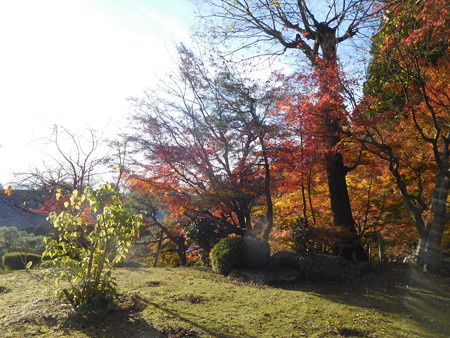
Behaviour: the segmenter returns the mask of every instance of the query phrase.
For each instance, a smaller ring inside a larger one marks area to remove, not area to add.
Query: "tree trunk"
[[[160,233],[160,238],[157,245],[157,249],[156,251],[155,258],[154,262],[153,267],[156,267],[158,262],[159,256],[159,252],[160,254],[163,238],[164,233],[162,230]]]
[[[385,245],[384,240],[380,232],[377,232],[377,237],[376,235],[377,240],[379,257],[379,263],[381,264],[385,264],[386,262],[385,249]]]
[[[266,205],[267,209],[266,214],[267,225],[264,231],[263,235],[263,239],[268,242],[270,233],[273,227],[273,205],[271,193],[270,188],[271,184],[270,165],[268,159],[267,150],[263,139],[260,135],[260,141],[263,153],[264,163],[265,174],[264,181],[264,192],[266,199]]]
[[[421,236],[418,249],[418,264],[420,268],[427,272],[435,273],[441,271],[442,249],[442,239],[445,228],[448,224],[447,204],[448,194],[450,183],[449,177],[440,171],[438,172],[436,179],[435,187],[433,191],[431,211],[432,213],[432,221],[427,225],[425,230],[421,232]],[[445,168],[448,170],[448,159],[444,159]],[[443,151],[443,154],[447,154],[447,151]]]
[[[334,225],[342,229],[342,234],[335,244],[333,252],[336,255],[342,256],[347,259],[357,261],[368,261],[368,256],[361,244],[359,236],[355,228],[352,214],[351,207],[346,180],[347,169],[343,162],[343,158],[341,153],[336,153],[328,156],[326,166],[330,199]]]
[[[348,192],[346,180],[347,169],[344,165],[342,155],[341,153],[335,153],[335,154],[328,156],[326,166],[331,207],[333,216],[333,223],[337,226],[342,226],[350,233],[356,233],[356,229],[355,229],[351,210],[351,206]]]
[[[179,236],[177,240],[178,241],[174,241],[177,245],[177,253],[180,260],[180,266],[185,266],[187,265],[186,250],[185,241],[185,237],[183,236]]]
[[[326,166],[328,185],[330,196],[330,201],[334,226],[343,230],[343,235],[336,241],[333,253],[350,260],[359,261],[368,261],[369,258],[362,245],[354,223],[346,179],[348,169],[344,164],[344,160],[342,154],[339,150],[334,150],[341,140],[341,125],[343,117],[339,117],[334,110],[339,111],[346,111],[342,103],[335,103],[324,109],[322,114],[323,120],[324,131],[327,136],[327,149],[330,153],[326,157]],[[338,102],[342,100],[342,96],[340,90],[336,90],[336,86],[330,86],[329,81],[334,80],[327,77],[333,75],[335,81],[340,78],[338,62],[337,63],[336,53],[338,41],[335,36],[336,31],[324,25],[318,25],[317,30],[318,39],[323,53],[323,61],[315,63],[315,67],[318,73],[320,84],[320,89],[323,94],[327,93]]]
[[[184,236],[176,236],[178,235],[172,233],[169,229],[157,220],[156,215],[156,210],[152,210],[152,211],[149,216],[151,217],[152,221],[152,223],[160,228],[161,232],[165,234],[169,240],[173,242],[177,247],[176,251],[178,256],[180,260],[180,265],[184,267],[187,263],[186,254],[186,249],[185,242],[186,240]]]
[[[440,271],[441,267],[441,254],[442,248],[441,244],[442,236],[435,231],[429,231],[426,236],[421,237],[419,242],[418,251],[418,259],[417,264],[423,271],[428,272],[436,273]]]
[[[264,164],[264,193],[266,200],[266,219],[267,223],[263,233],[263,240],[268,241],[270,233],[273,227],[273,203],[271,193],[271,178],[270,165],[267,150],[266,144],[264,140],[265,132],[265,127],[258,117],[255,106],[256,100],[250,97],[249,96],[250,106],[250,112],[253,121],[257,127],[258,133],[258,139],[261,147]]]

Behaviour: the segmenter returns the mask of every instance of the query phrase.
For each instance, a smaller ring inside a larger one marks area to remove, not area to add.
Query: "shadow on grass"
[[[125,318],[121,318],[115,321],[109,320],[103,323],[87,322],[84,326],[76,328],[77,327],[66,327],[68,328],[62,331],[69,337],[73,331],[79,331],[90,337],[125,337],[129,338],[134,337],[167,337],[167,334],[154,328],[143,319],[139,319],[130,321]]]
[[[450,330],[450,279],[445,277],[433,275],[427,275],[407,266],[390,266],[350,282],[346,282],[323,284],[310,282],[302,284],[292,285],[285,288],[311,293],[315,295],[334,302],[351,306],[375,310],[395,314],[413,323],[436,337],[447,337]]]
[[[221,333],[220,334],[212,331],[205,326],[199,324],[189,319],[184,317],[178,313],[166,308],[165,308],[158,304],[151,302],[149,302],[149,304],[158,309],[179,320],[182,322],[189,324],[190,326],[198,329],[202,331],[202,333],[207,334],[212,337],[221,337],[228,338],[235,337],[235,335],[228,335]],[[252,338],[252,336],[246,335],[246,337]]]
[[[167,337],[168,335],[164,332],[157,330],[141,318],[140,314],[149,304],[146,300],[136,295],[131,296],[122,300],[119,304],[118,308],[114,310],[100,309],[93,311],[87,312],[82,315],[78,313],[73,313],[61,326],[64,332],[70,335],[71,332],[76,331],[82,332],[90,337]]]

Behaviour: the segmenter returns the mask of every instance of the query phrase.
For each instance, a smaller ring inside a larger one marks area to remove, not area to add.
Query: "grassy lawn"
[[[97,337],[152,337],[156,336],[189,337],[203,336],[240,337],[326,337],[330,336],[353,337],[447,337],[450,332],[450,296],[448,279],[426,277],[404,267],[391,267],[351,283],[331,284],[301,283],[277,287],[241,282],[215,274],[208,270],[192,268],[168,268],[118,269],[115,274],[123,296],[118,310],[83,317],[73,314],[70,306],[52,296],[46,296],[44,290],[52,290],[52,283],[40,279],[41,270],[7,272],[0,274],[0,337],[46,336]]]

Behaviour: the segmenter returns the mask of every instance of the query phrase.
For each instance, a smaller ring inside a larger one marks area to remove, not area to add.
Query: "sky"
[[[157,76],[167,71],[173,66],[175,44],[182,42],[189,45],[190,37],[189,29],[196,19],[190,0],[0,0],[0,184],[6,187],[13,181],[13,172],[22,172],[39,165],[45,158],[44,139],[50,137],[52,125],[58,124],[74,132],[81,132],[87,128],[103,131],[106,138],[111,138],[127,123],[126,118],[132,110],[126,98],[142,95],[144,89],[155,84]]]

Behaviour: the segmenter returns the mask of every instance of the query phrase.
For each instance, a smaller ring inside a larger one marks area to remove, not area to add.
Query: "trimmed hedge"
[[[227,238],[220,241],[212,248],[211,253],[211,265],[213,270],[219,273],[224,275],[228,275],[232,269],[238,267],[243,255],[243,239],[239,237],[234,237],[232,238]]]
[[[32,253],[22,252],[14,252],[3,255],[2,259],[2,263],[5,268],[11,270],[17,270],[24,269],[29,261],[33,262],[33,265],[38,265],[41,261],[41,255],[36,254]]]
[[[239,268],[258,268],[268,266],[270,263],[270,246],[268,242],[262,241],[257,239],[244,237],[245,238],[235,237],[223,239],[215,245],[211,251],[211,263],[213,270],[220,273],[220,274],[227,275],[234,269]]]

